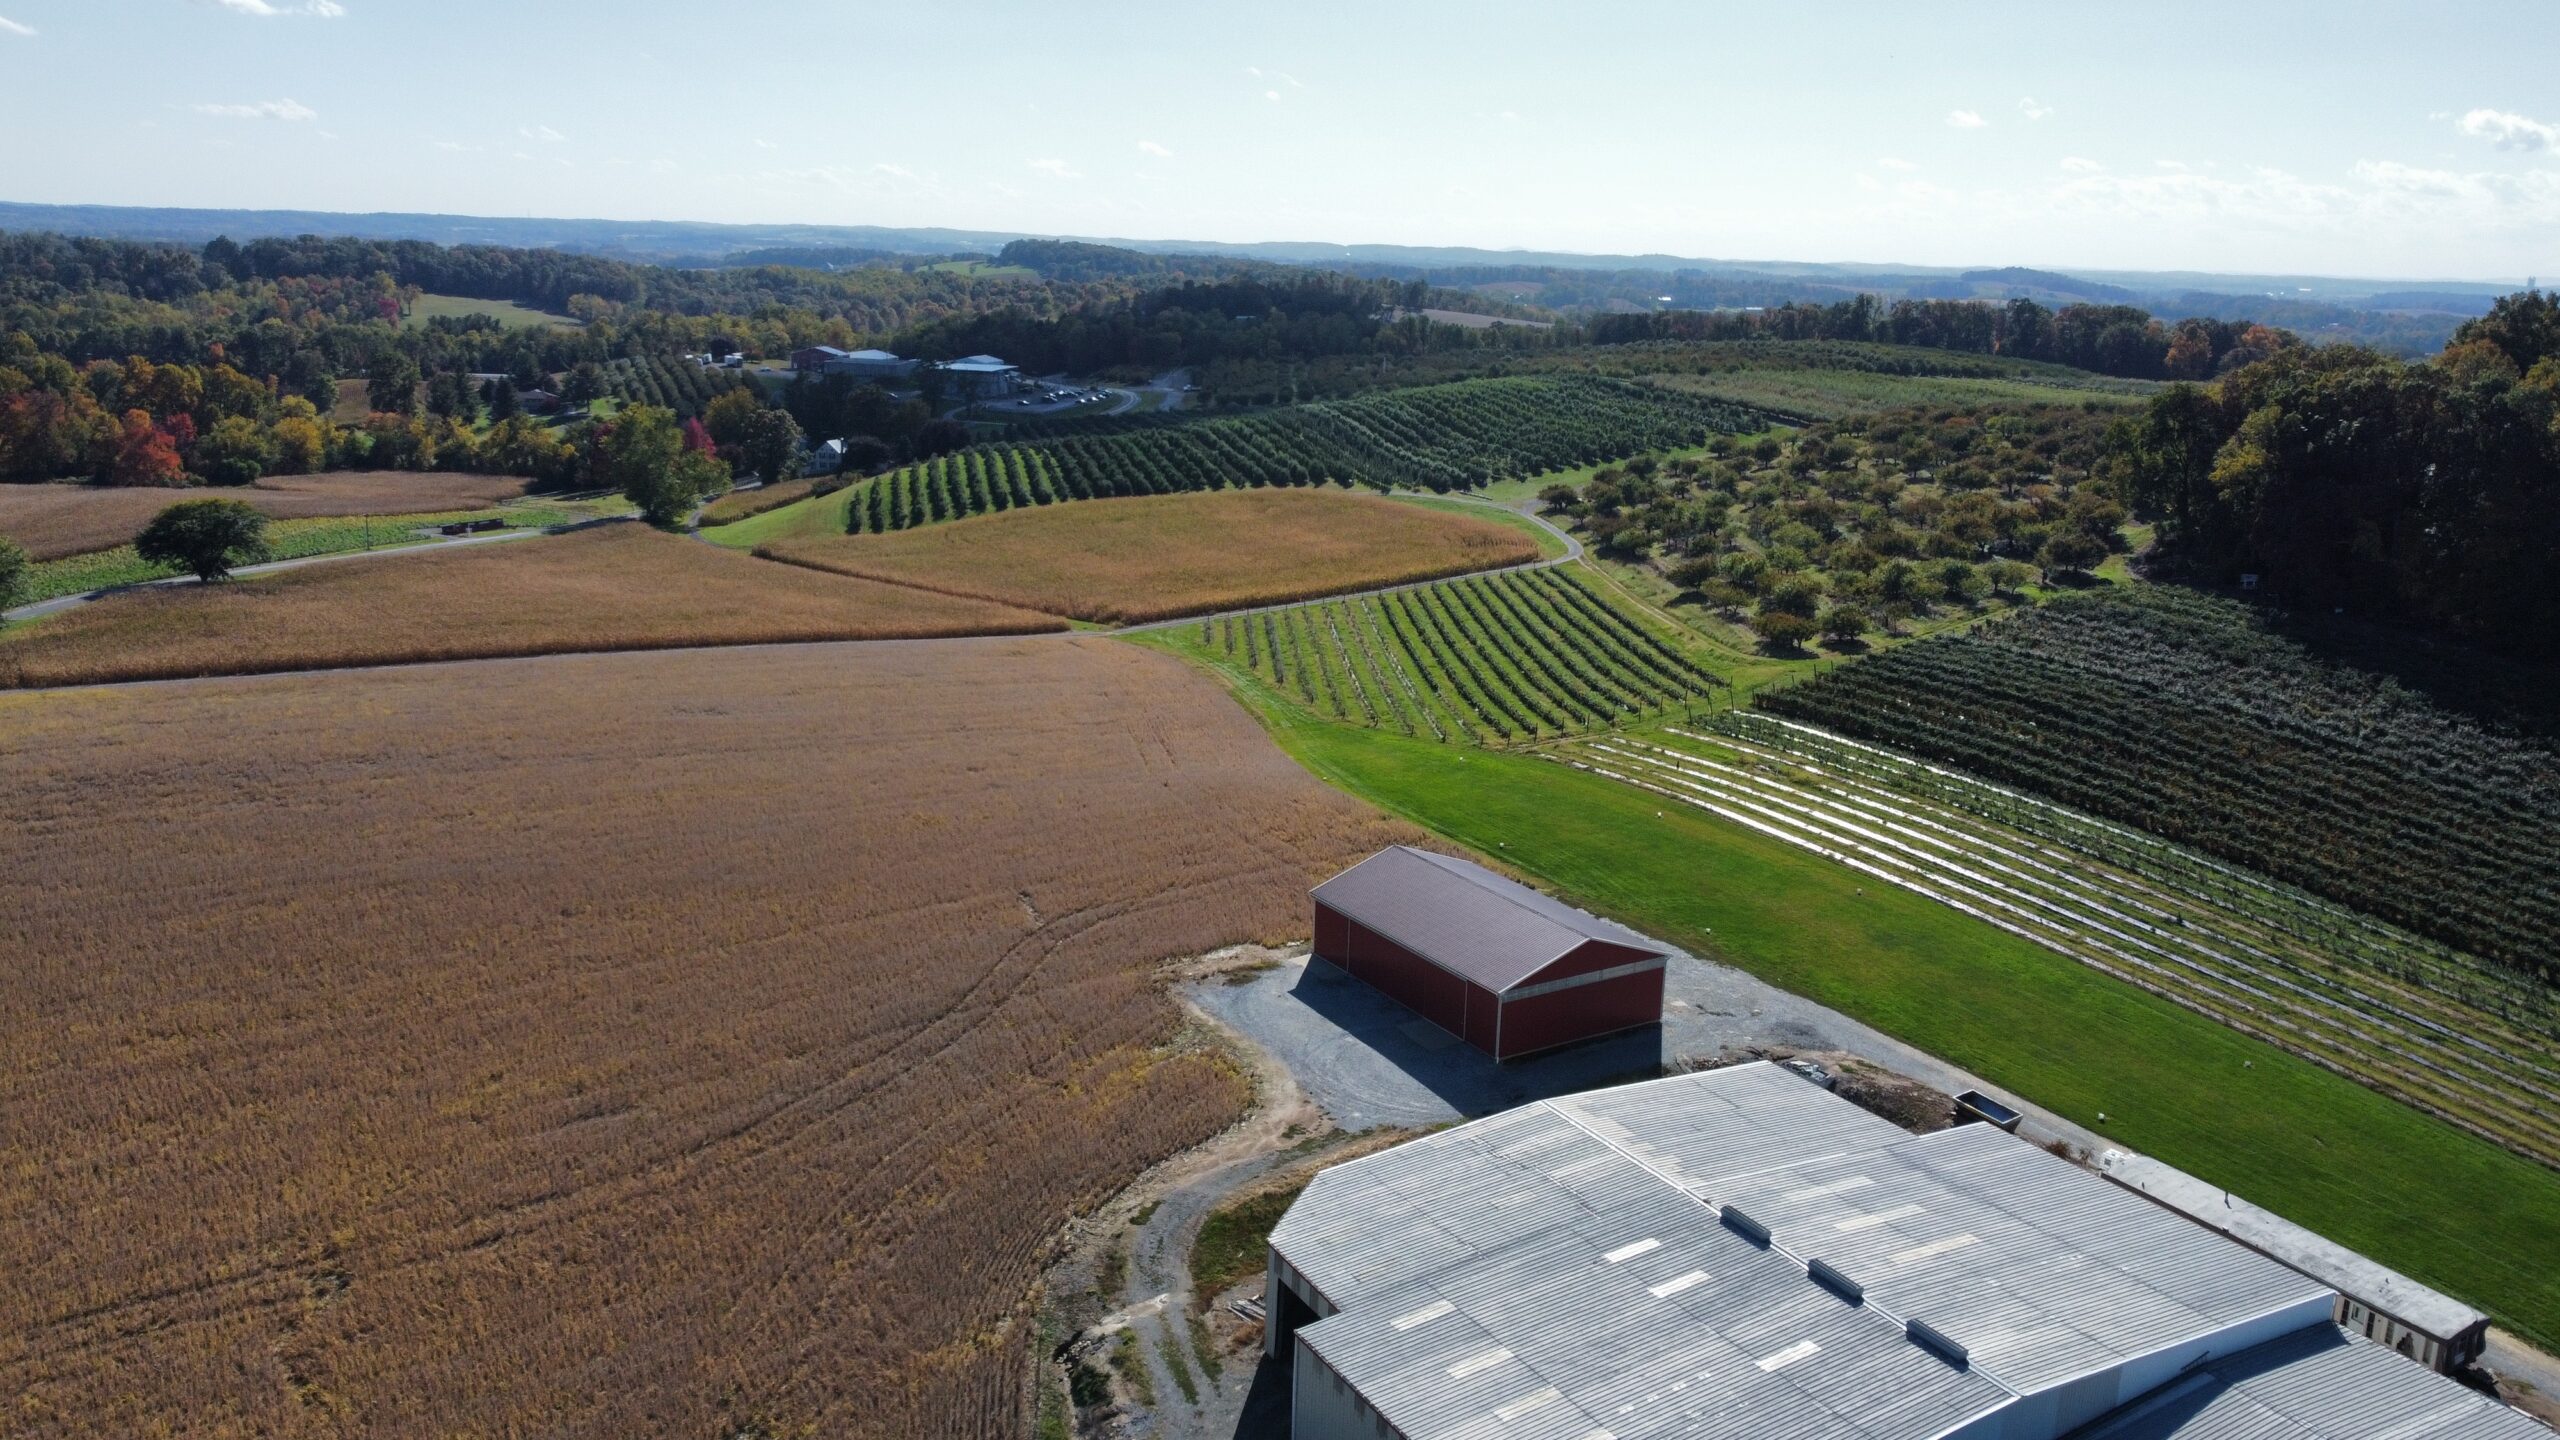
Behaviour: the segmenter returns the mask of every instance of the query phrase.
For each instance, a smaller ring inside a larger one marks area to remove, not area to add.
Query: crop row
[[[1630,382],[1584,377],[1473,380],[1244,416],[979,447],[900,468],[869,482],[849,510],[848,529],[878,533],[1021,505],[1206,490],[1338,483],[1451,491],[1516,474],[1532,474],[1650,451],[1699,444],[1714,434],[1757,428],[1764,421],[1753,411]]]
[[[2217,906],[2184,888],[1891,786],[1801,753],[1674,727],[1664,743],[1589,741],[1569,752],[1572,762],[1691,805],[1933,899],[2230,1025],[2547,1164],[2560,1164],[2560,1071],[2548,1057],[2548,1036],[2287,933],[2246,910]]]
[[[1240,662],[1274,687],[1339,720],[1443,740],[1518,741],[1598,729],[1702,697],[1720,682],[1643,624],[1604,600],[1564,569],[1542,568],[1417,586],[1203,622],[1196,637],[1207,649]]]
[[[1907,647],[1759,697],[1763,709],[2010,784],[2274,876],[2547,982],[2560,975],[2560,894],[2548,881],[2560,864],[2560,757],[2530,742],[2500,735],[2393,683],[2319,659],[2243,606],[2156,586],[2119,594],[2066,600],[2005,622]]]
[[[682,419],[699,416],[716,396],[752,382],[740,371],[707,368],[686,360],[650,356],[616,359],[602,366],[607,394],[628,403],[644,404],[671,409]]]

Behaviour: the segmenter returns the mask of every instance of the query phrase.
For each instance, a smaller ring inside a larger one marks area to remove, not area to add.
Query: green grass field
[[[492,316],[508,328],[581,328],[584,322],[502,300],[486,300],[435,294],[421,294],[403,320],[403,329],[420,329],[434,318],[459,318],[477,315]]]
[[[2479,1306],[2542,1345],[2560,1341],[2560,1176],[2346,1080],[1942,906],[1700,813],[1528,754],[1504,754],[1325,722],[1276,697],[1234,665],[1212,663],[1293,756],[1326,780],[1537,877],[1577,902],[1824,1003],[1976,1072],[1996,1085],[2257,1202]]]

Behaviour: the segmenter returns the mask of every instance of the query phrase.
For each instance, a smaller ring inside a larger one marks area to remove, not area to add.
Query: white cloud
[[[38,33],[33,27],[0,15],[0,32],[26,37],[34,37]]]
[[[873,172],[901,180],[913,180],[917,177],[909,168],[890,162],[879,162],[872,167]]]
[[[318,119],[318,112],[291,99],[287,99],[241,104],[206,103],[195,106],[197,113],[224,118],[272,119],[293,123],[312,121]]]
[[[2114,222],[2149,222],[2311,235],[2354,231],[2439,234],[2447,230],[2541,235],[2560,222],[2560,171],[2541,170],[2515,175],[2425,169],[2390,161],[2361,161],[2343,183],[2312,181],[2272,167],[2254,168],[2238,178],[2180,168],[2128,175],[2088,174],[2061,181],[2037,209],[2103,216]]]
[[[1965,109],[1955,109],[1947,115],[1945,122],[1949,127],[1963,129],[1985,128],[1989,123],[1979,113]]]
[[[2456,122],[2464,134],[2491,142],[2501,149],[2532,151],[2560,149],[2560,125],[2538,121],[2517,113],[2483,108],[2472,109]]]
[[[2022,97],[2018,103],[2018,110],[2030,121],[2039,121],[2054,113],[2052,107],[2040,104],[2032,97]]]
[[[1153,156],[1164,158],[1171,158],[1173,153],[1168,147],[1156,141],[1150,140],[1140,140],[1137,144],[1137,148],[1140,152]]]
[[[1266,100],[1276,102],[1282,98],[1280,92],[1276,90],[1267,90],[1263,93]]]
[[[756,137],[753,142],[756,148],[770,150],[779,148],[775,143],[761,137]]]
[[[2096,173],[2104,168],[2099,162],[2079,156],[2065,156],[2060,162],[2060,168],[2067,172],[2078,173]]]
[[[546,143],[564,143],[567,137],[548,125],[520,127],[519,134],[524,140]]]
[[[1065,160],[1053,158],[1027,160],[1028,167],[1060,180],[1070,180],[1082,178],[1081,172],[1075,171]]]
[[[301,3],[280,5],[270,0],[210,0],[218,7],[236,14],[266,18],[288,15],[306,15],[322,18],[341,18],[347,13],[339,0],[305,0]]]
[[[2186,163],[2172,159],[2158,159],[2154,161],[2155,167],[2164,170],[2176,172],[2185,172],[2191,169]]]
[[[459,142],[446,140],[434,142],[434,148],[440,151],[456,153],[470,152],[478,148]]]
[[[1876,164],[1883,168],[1899,172],[1912,172],[1921,168],[1915,163],[1898,157],[1887,156],[1878,158]]]

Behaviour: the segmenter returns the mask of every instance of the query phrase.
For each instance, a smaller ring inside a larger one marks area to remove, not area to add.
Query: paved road
[[[432,553],[459,547],[518,540],[575,529],[621,517],[609,517],[551,529],[521,529],[477,535],[435,539],[393,547],[332,553],[242,566],[231,572],[236,577],[254,576],[314,565]],[[37,618],[86,605],[107,596],[132,590],[198,583],[191,577],[179,576],[99,589],[27,604],[0,613],[0,620],[13,621]]]

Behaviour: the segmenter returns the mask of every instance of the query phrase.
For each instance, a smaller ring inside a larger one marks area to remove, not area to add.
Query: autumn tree
[[[703,421],[714,441],[724,447],[744,445],[747,437],[747,424],[765,408],[752,387],[742,386],[727,391],[713,398],[704,411]]]
[[[149,414],[139,408],[124,412],[107,471],[102,478],[107,485],[181,487],[187,480],[177,442],[169,431],[154,423]]]
[[[135,553],[145,562],[179,566],[206,583],[226,577],[234,566],[262,561],[269,554],[265,539],[267,517],[248,504],[231,499],[203,499],[176,504],[161,512],[134,540]]]
[[[690,447],[672,411],[660,407],[634,406],[620,413],[598,443],[603,477],[636,505],[650,523],[664,527],[682,523],[698,503],[729,488],[729,468],[709,453]]]
[[[0,610],[5,610],[19,603],[27,592],[28,559],[22,548],[4,536],[0,536]]]

